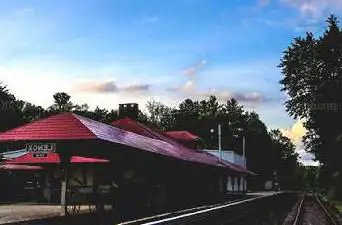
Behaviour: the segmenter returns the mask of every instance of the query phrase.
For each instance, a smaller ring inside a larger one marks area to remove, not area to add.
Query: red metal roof
[[[93,139],[97,137],[88,129],[84,125],[74,114],[70,113],[62,113],[60,114],[36,121],[19,127],[5,132],[0,135],[0,141],[31,140],[56,140],[79,139]]]
[[[62,113],[57,115],[33,122],[17,128],[4,132],[0,134],[0,141],[7,141],[28,140],[32,141],[39,140],[68,140],[72,139],[76,140],[87,139],[94,139],[103,140],[133,148],[183,160],[205,164],[229,169],[238,172],[242,172],[230,166],[221,163],[217,157],[209,155],[205,153],[192,150],[181,145],[167,136],[156,132],[152,133],[157,137],[155,139],[150,137],[141,135],[114,127],[103,123],[99,122],[71,113]]]
[[[126,118],[120,119],[113,122],[112,123],[113,126],[138,134],[145,136],[145,137],[156,138],[156,135],[148,129],[137,122],[127,117]]]
[[[112,123],[113,126],[141,135],[147,137],[160,140],[176,145],[180,145],[180,143],[179,143],[168,136],[162,131],[155,128],[149,127],[131,119],[127,117],[127,118],[120,119],[113,122]]]
[[[252,174],[251,172],[239,166],[224,160],[220,161],[218,157],[212,155],[204,151],[195,151],[184,146],[175,141],[163,132],[156,129],[153,129],[145,126],[128,118],[122,119],[123,121],[120,122],[116,121],[111,124],[120,124],[121,129],[100,123],[84,117],[76,116],[79,117],[86,126],[93,131],[93,133],[102,139],[120,143],[143,150],[152,152],[183,160],[205,164],[229,169],[236,172]],[[149,136],[145,136],[131,132],[134,130],[138,131],[147,130],[142,133],[149,132]],[[123,125],[127,123],[127,127]],[[98,125],[102,125],[99,128]],[[151,138],[153,136],[156,138]]]
[[[232,170],[243,173],[255,174],[249,171],[244,168],[224,160],[220,162],[219,158],[215,156],[204,151],[197,151],[186,147],[182,145],[178,142],[174,140],[170,137],[169,132],[164,133],[164,132],[157,129],[151,128],[146,126],[127,117],[127,118],[117,120],[112,123],[112,125],[131,132],[158,140],[160,140],[172,145],[172,147],[170,146],[169,150],[173,149],[171,152],[178,154],[177,156],[185,160],[208,164],[227,167]],[[188,137],[195,138],[200,138],[194,135],[189,132],[185,131],[175,131],[177,132],[181,132],[177,134],[182,134],[182,132],[189,134]]]
[[[6,164],[2,164],[4,165],[0,165],[0,170],[41,170],[44,169],[40,166],[36,166],[24,165]]]
[[[58,154],[56,153],[51,153],[47,154],[47,157],[37,158],[33,157],[33,153],[27,153],[23,155],[13,159],[9,160],[6,161],[5,164],[59,164],[60,162],[60,158]],[[109,160],[94,158],[81,157],[77,156],[73,156],[70,161],[72,162],[70,163],[104,163],[109,162]]]
[[[193,141],[201,138],[187,131],[168,131],[170,132],[166,132],[166,134],[173,138],[178,140],[189,141]]]

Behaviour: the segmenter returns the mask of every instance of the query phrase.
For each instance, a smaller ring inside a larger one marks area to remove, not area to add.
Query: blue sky
[[[280,71],[277,67],[282,53],[295,37],[310,31],[319,35],[324,29],[324,22],[329,14],[342,15],[342,0],[215,0],[93,0],[71,0],[48,1],[12,0],[0,2],[0,79],[19,98],[44,106],[51,105],[53,92],[67,91],[75,103],[87,103],[92,107],[117,108],[118,103],[136,101],[143,107],[147,100],[155,99],[169,105],[175,105],[186,97],[202,98],[214,93],[223,101],[231,97],[235,97],[248,108],[256,110],[270,128],[280,128],[289,133],[295,121],[288,117],[282,104],[286,97],[281,91],[278,82],[281,78]]]

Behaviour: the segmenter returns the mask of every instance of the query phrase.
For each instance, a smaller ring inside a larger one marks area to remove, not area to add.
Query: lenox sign
[[[47,156],[48,153],[52,153],[56,151],[56,144],[52,143],[28,143],[30,144],[26,144],[26,152],[32,153],[33,155],[33,157],[47,157]]]

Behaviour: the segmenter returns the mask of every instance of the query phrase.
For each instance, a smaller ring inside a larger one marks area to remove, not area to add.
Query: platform
[[[44,205],[25,203],[20,203],[16,204],[8,204],[0,205],[0,224],[15,223],[43,219],[56,217],[60,217],[61,207],[60,205]],[[80,214],[84,214],[89,213],[89,206],[82,206],[80,209]]]

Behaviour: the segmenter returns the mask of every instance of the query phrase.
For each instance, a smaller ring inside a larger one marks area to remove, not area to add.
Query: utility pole
[[[243,142],[243,154],[244,166],[246,169],[246,159],[245,144],[245,135],[242,136]]]
[[[222,161],[222,151],[221,138],[221,134],[222,136],[221,131],[221,125],[219,122],[218,127],[218,141],[219,155],[220,161]]]

